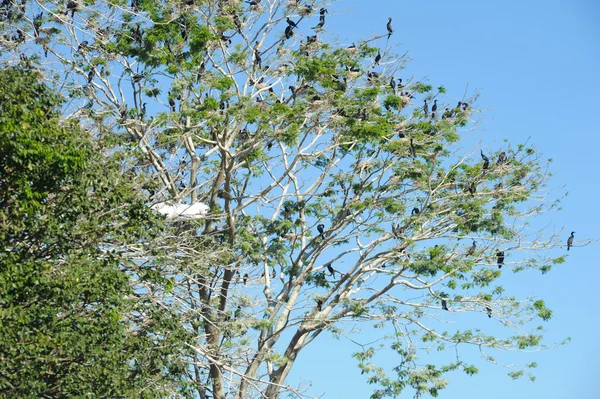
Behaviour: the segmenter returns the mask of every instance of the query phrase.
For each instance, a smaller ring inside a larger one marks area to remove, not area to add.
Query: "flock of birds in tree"
[[[454,109],[445,108],[441,119],[452,118],[457,112],[466,111],[469,107],[469,103],[459,102]],[[426,118],[430,116],[434,120],[438,111],[437,99],[430,105],[425,98],[422,109]],[[285,40],[292,38],[300,20],[296,22],[288,17],[286,18],[287,26],[284,32]],[[40,12],[33,19],[34,38],[39,38],[44,12]],[[63,14],[73,18],[78,10],[78,3],[72,0],[68,0]],[[327,8],[320,8],[319,13],[319,22],[311,29],[319,31],[325,27]],[[22,30],[17,29],[17,34],[3,39],[18,42],[25,42],[25,35]],[[402,80],[391,77],[389,83],[390,87],[395,94],[398,87],[403,89]],[[506,254],[502,249],[496,252],[497,265],[500,270],[504,264]],[[253,52],[254,64],[262,69],[262,55],[256,47]],[[483,162],[482,167],[483,173],[489,169],[490,160],[481,149],[480,154]],[[81,53],[89,48],[90,44],[86,39],[78,44],[77,53]],[[507,164],[509,160],[505,152],[501,152],[496,162],[497,165]],[[132,74],[132,84],[140,84],[145,77],[143,74]],[[466,256],[473,256],[477,249],[477,244],[474,240],[466,252]],[[317,230],[321,239],[325,241],[325,224],[317,224]],[[394,32],[392,25],[392,18],[390,17],[387,22],[386,28],[388,33],[388,40]],[[142,41],[143,33],[138,25],[133,33],[138,42]],[[575,232],[571,232],[567,240],[567,252],[573,245]],[[175,100],[169,91],[168,101],[170,109],[175,112]],[[393,224],[392,229],[394,236],[399,237],[403,232],[400,227]],[[379,73],[368,71],[367,75],[370,82],[379,78]],[[476,185],[473,181],[466,189],[473,197],[476,192]],[[5,7],[3,18],[8,19],[14,18],[11,9]],[[87,84],[91,83],[95,75],[95,71],[93,67],[87,75]],[[138,11],[140,6],[140,0],[132,0],[131,7],[134,11]],[[326,267],[331,277],[335,277],[336,271],[329,262]],[[236,15],[233,20],[237,30],[241,32],[241,23]],[[441,299],[441,309],[449,311],[447,299]],[[251,7],[259,6],[260,0],[244,1]],[[374,65],[379,65],[382,56],[379,50],[374,59]],[[317,297],[316,301],[318,310],[322,311],[323,299]],[[289,88],[294,99],[299,90],[291,85]],[[317,41],[317,35],[307,37],[307,44]],[[419,215],[420,211],[418,207],[414,207],[411,212],[411,216]],[[249,279],[249,274],[245,273],[242,277],[243,284],[246,285]],[[485,306],[488,317],[492,318],[492,308]],[[146,103],[143,103],[140,115],[145,115]],[[198,80],[205,66],[203,62],[199,69]],[[411,153],[415,156],[414,145],[411,138]],[[234,316],[238,317],[241,313],[239,305]],[[231,42],[230,37],[222,36],[223,41]],[[312,12],[312,5],[306,5],[308,13]],[[127,112],[126,107],[121,113],[122,120]],[[401,92],[401,95],[412,97],[409,92]],[[10,5],[7,0],[3,0],[2,6]],[[21,19],[24,13],[19,13],[16,19]],[[27,57],[22,54],[21,61],[27,60]],[[353,44],[348,48],[351,50],[357,47]],[[47,48],[44,44],[44,51],[47,57]],[[275,269],[271,276],[275,278]],[[358,70],[348,69],[354,73]],[[108,28],[100,31],[108,32]],[[37,41],[45,44],[43,40]],[[286,209],[286,214],[291,213]]]

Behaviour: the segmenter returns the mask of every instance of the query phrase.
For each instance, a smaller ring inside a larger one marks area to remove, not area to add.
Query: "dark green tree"
[[[70,13],[63,2],[9,3],[11,24],[1,25],[6,64],[18,64],[37,70],[72,100],[63,110],[65,122],[78,117],[98,140],[123,157],[122,167],[134,175],[138,189],[149,198],[147,205],[159,210],[206,204],[211,212],[190,222],[169,211],[169,228],[161,237],[168,256],[153,260],[155,275],[174,283],[162,302],[166,306],[177,304],[183,327],[194,336],[194,353],[188,357],[187,378],[199,398],[278,398],[284,391],[301,396],[299,389],[285,384],[300,352],[323,332],[344,333],[345,322],[381,327],[381,336],[392,337],[386,349],[398,355],[398,367],[390,371],[376,367],[374,348],[361,348],[355,355],[369,382],[378,386],[372,397],[392,397],[407,389],[434,395],[445,386],[444,373],[458,369],[472,375],[478,369],[462,358],[445,365],[423,365],[422,349],[477,346],[486,360],[496,362],[489,352],[543,347],[540,327],[530,322],[549,319],[551,313],[540,299],[508,296],[499,281],[504,272],[534,269],[544,272],[564,258],[550,258],[547,250],[559,244],[557,237],[530,227],[534,217],[556,207],[556,199],[546,195],[547,162],[530,144],[522,143],[465,151],[459,147],[463,130],[470,129],[477,112],[476,95],[456,99],[442,87],[403,74],[404,60],[393,47],[400,33],[387,31],[383,14],[378,35],[349,44],[324,40],[334,14],[325,12],[326,1],[266,0],[171,0],[87,1]],[[139,246],[139,259],[153,258],[152,248]],[[492,322],[504,327],[505,334],[485,333]],[[461,321],[451,332],[441,320]],[[498,265],[497,251],[503,251],[503,263]]]
[[[73,120],[60,123],[60,108],[64,100],[43,83],[38,72],[9,67],[0,71],[0,263],[0,397],[13,398],[161,398],[186,389],[179,381],[183,371],[181,356],[185,339],[178,317],[163,306],[157,306],[149,290],[158,290],[166,284],[145,271],[150,267],[137,262],[129,246],[151,242],[161,231],[161,223],[133,188],[132,182],[119,173],[121,166],[117,160],[105,158],[93,144],[88,133]],[[147,282],[146,287],[134,283],[133,274]]]

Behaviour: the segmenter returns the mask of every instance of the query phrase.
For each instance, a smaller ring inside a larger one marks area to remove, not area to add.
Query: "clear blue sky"
[[[552,186],[566,185],[569,194],[563,202],[563,210],[546,218],[551,228],[574,230],[578,240],[599,239],[600,212],[598,208],[600,164],[600,130],[598,123],[600,80],[600,3],[596,0],[529,0],[525,1],[437,0],[421,1],[349,0],[340,1],[331,7],[327,21],[329,34],[346,43],[384,33],[387,17],[393,17],[394,34],[390,42],[399,44],[398,53],[407,51],[413,60],[399,77],[426,79],[435,87],[444,84],[450,97],[461,98],[468,85],[469,94],[477,90],[481,94],[475,107],[485,110],[479,129],[470,134],[470,141],[482,141],[483,146],[499,146],[505,137],[514,143],[530,138],[547,158],[554,158]],[[469,377],[460,372],[449,374],[450,384],[438,398],[485,399],[597,399],[600,395],[600,352],[599,333],[600,299],[597,294],[600,271],[598,244],[572,249],[566,263],[555,267],[550,274],[522,273],[510,279],[506,294],[535,295],[544,299],[553,312],[553,319],[546,323],[548,344],[571,336],[572,342],[556,349],[524,356],[516,353],[504,360],[522,364],[531,360],[537,361],[536,382],[525,380],[514,381],[506,375],[506,370],[490,365],[476,355],[467,359],[476,363],[481,371],[476,377]],[[313,382],[308,394],[329,399],[368,398],[373,389],[360,374],[350,354],[356,348],[343,339],[335,340],[326,332],[302,353],[288,382],[297,382],[299,378]],[[366,332],[362,341],[367,343],[373,336]],[[408,392],[403,398],[412,398]]]

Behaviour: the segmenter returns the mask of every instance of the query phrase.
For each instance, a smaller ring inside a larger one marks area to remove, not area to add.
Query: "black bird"
[[[414,207],[411,212],[411,215],[417,215],[421,212],[420,211],[418,207]]]
[[[496,253],[497,259],[497,263],[499,270],[504,265],[505,255],[504,256],[504,251],[497,251],[497,255]]]
[[[285,30],[285,37],[286,39],[290,39],[293,35],[293,26],[289,25],[288,25]]]
[[[69,0],[67,3],[66,8],[67,6],[67,14],[70,10],[71,14],[71,18],[73,18],[75,13],[77,10],[78,5],[75,1],[71,0]]]
[[[95,75],[95,70],[93,67],[89,72],[87,76],[87,83],[90,85]]]
[[[381,55],[379,50],[375,58],[375,60],[374,60],[376,65],[378,65],[381,59]]]
[[[143,119],[146,115],[147,110],[146,109],[146,105],[145,101],[142,105],[142,107],[140,113],[140,118]]]
[[[416,158],[416,150],[413,141],[412,137],[410,140],[410,147],[411,155],[413,159]]]
[[[488,306],[486,306],[486,311],[489,318],[492,318],[492,309]]]
[[[446,119],[451,117],[452,116],[452,112],[447,108],[446,107],[442,116],[442,119]]]
[[[42,20],[44,12],[43,11],[36,15],[33,21],[34,32],[34,36],[37,37],[39,36],[39,28],[40,28],[42,24]]]
[[[371,83],[379,78],[379,74],[375,72],[367,72],[367,76],[368,76],[367,80]]]
[[[79,51],[86,49],[89,43],[89,42],[85,40],[81,42],[78,47],[77,52],[81,52]]]
[[[427,100],[424,100],[423,110],[425,115],[425,117],[427,117],[429,113],[429,109],[428,105]]]
[[[435,98],[434,103],[431,109],[432,113],[435,113],[437,110],[437,98],[436,100]]]
[[[133,74],[132,81],[133,83],[137,83],[141,81],[144,77],[144,75],[140,74],[135,74],[134,76]]]
[[[473,241],[472,245],[467,251],[466,255],[468,256],[473,255],[477,247],[475,241]]]
[[[442,299],[441,302],[442,309],[446,311],[450,311],[449,310],[447,306],[447,301],[444,299]]]
[[[171,109],[171,112],[175,112],[176,108],[175,107],[175,102],[173,98],[171,97],[169,97],[169,105]]]
[[[325,22],[325,18],[324,15],[321,15],[319,23],[314,27],[311,28],[314,29],[320,29],[324,26]]]
[[[130,8],[131,8],[136,12],[140,11],[139,10],[140,0],[132,0],[131,3]]]
[[[471,195],[473,198],[476,191],[476,186],[474,182],[471,182],[470,186],[468,187],[468,191]]]
[[[245,286],[248,280],[249,276],[246,272],[243,276],[243,283]]]
[[[290,27],[297,28],[297,24],[288,17],[287,17],[286,21]]]
[[[392,26],[391,21],[392,23],[392,18],[390,17],[389,16],[387,24],[388,38],[389,39],[393,32]]]
[[[571,232],[571,234],[567,241],[567,250],[569,251],[573,243],[574,237],[575,232]]]
[[[318,310],[321,311],[322,311],[323,299],[319,298],[318,298],[314,301],[316,301]]]
[[[271,276],[272,279],[276,278],[276,271],[277,270],[273,269]]]
[[[505,152],[501,152],[498,157],[497,164],[500,165],[507,162],[508,160],[508,159]]]
[[[255,60],[254,61],[256,65],[258,65],[259,68],[262,68],[262,61],[260,53],[257,47],[258,47],[259,43],[257,41],[256,43],[256,47],[254,50],[254,56]]]
[[[325,239],[324,234],[324,224],[319,224],[318,226],[317,224],[317,229],[319,233],[320,233],[321,239]]]
[[[325,13],[328,13],[328,10],[325,8],[321,8],[320,11],[320,16],[324,18]]]
[[[483,170],[487,170],[489,167],[489,159],[480,149],[481,158],[482,158],[484,163],[483,164]]]
[[[392,89],[392,91],[393,91],[395,95],[396,93],[396,82],[394,78],[395,77],[391,77],[390,79],[390,83],[389,84]]]
[[[327,264],[327,268],[331,276],[335,277],[335,271],[333,267],[332,268],[331,264]]]
[[[234,318],[238,319],[241,315],[241,306],[238,306],[234,313]]]

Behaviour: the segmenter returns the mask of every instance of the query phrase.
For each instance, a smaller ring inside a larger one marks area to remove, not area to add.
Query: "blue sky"
[[[386,17],[393,17],[394,34],[389,43],[400,45],[395,52],[408,54],[412,60],[398,76],[405,78],[426,79],[435,87],[445,85],[450,98],[461,99],[465,90],[481,94],[475,108],[484,110],[477,130],[468,134],[466,149],[480,141],[484,147],[498,145],[506,138],[513,143],[525,141],[528,137],[545,156],[553,159],[551,187],[564,186],[569,195],[562,202],[562,211],[545,217],[550,229],[565,229],[564,240],[573,229],[579,242],[599,239],[600,212],[597,206],[598,201],[600,130],[596,121],[600,102],[600,24],[596,23],[600,16],[600,2],[589,0],[539,0],[519,1],[431,0],[427,1],[349,0],[331,5],[327,33],[345,44],[385,32]],[[598,244],[572,248],[565,264],[557,266],[548,274],[520,273],[505,286],[507,294],[534,295],[543,298],[553,311],[553,318],[545,324],[548,345],[571,336],[572,342],[556,349],[527,355],[512,353],[503,360],[522,364],[534,360],[538,363],[536,383],[525,380],[514,381],[506,375],[507,370],[487,364],[475,354],[468,359],[479,367],[480,373],[472,378],[458,372],[449,375],[450,385],[440,393],[440,398],[495,398],[596,399],[600,388],[598,376],[600,353],[597,330],[600,302],[596,294],[600,273],[600,264],[592,259],[598,252]],[[329,399],[368,398],[373,389],[360,374],[350,354],[355,348],[346,339],[335,340],[326,332],[302,353],[288,382],[293,383],[301,379],[313,382],[308,394]],[[365,343],[375,336],[367,329],[363,337]],[[400,397],[412,398],[412,392]]]

